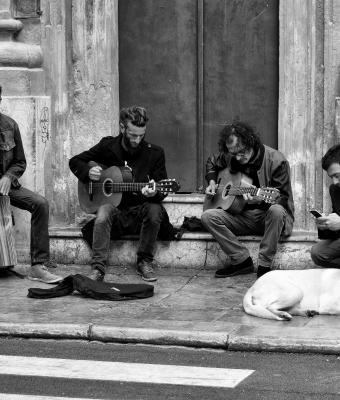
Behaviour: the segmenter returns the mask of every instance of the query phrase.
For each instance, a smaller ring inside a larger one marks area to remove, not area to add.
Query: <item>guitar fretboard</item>
[[[245,194],[256,195],[258,191],[258,188],[254,187],[238,187],[232,186],[234,187],[231,187],[225,191],[225,194],[233,196],[241,195]]]
[[[148,182],[146,183],[138,183],[134,182],[128,183],[114,183],[110,182],[112,183],[105,183],[104,186],[106,186],[111,189],[109,190],[112,192],[130,192],[139,191],[144,187],[146,186],[153,187],[154,184]],[[156,183],[156,188],[158,187]]]

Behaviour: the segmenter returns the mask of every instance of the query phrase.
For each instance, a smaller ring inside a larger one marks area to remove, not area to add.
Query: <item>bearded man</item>
[[[132,192],[123,192],[121,201],[119,205],[107,204],[100,205],[97,211],[93,226],[91,266],[92,270],[90,277],[98,281],[102,281],[106,272],[109,247],[111,238],[117,239],[121,236],[127,234],[139,234],[139,243],[137,253],[137,272],[145,281],[157,281],[153,262],[155,243],[163,222],[168,220],[166,212],[160,203],[165,196],[157,190],[157,186],[153,183],[167,178],[164,150],[160,147],[149,143],[145,140],[146,126],[148,119],[145,108],[137,106],[131,106],[120,111],[120,133],[117,137],[110,136],[102,138],[95,146],[71,158],[69,164],[71,170],[81,182],[98,182],[103,170],[102,164],[108,167],[115,166],[127,169],[132,173],[135,182],[149,182],[140,191]]]

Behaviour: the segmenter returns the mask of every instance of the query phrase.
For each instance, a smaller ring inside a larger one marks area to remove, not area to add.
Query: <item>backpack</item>
[[[185,231],[193,232],[198,231],[206,231],[206,230],[201,221],[201,219],[194,216],[190,217],[185,216],[183,222],[176,235],[176,240],[181,240],[182,236]]]

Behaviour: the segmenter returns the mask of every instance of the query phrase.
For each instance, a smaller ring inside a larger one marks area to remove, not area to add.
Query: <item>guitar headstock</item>
[[[278,189],[270,187],[261,187],[258,192],[256,196],[260,198],[267,203],[271,204],[275,203],[277,199],[280,195],[280,191]]]
[[[179,191],[180,187],[179,183],[177,183],[175,179],[164,179],[162,180],[157,182],[156,185],[158,191],[164,194],[169,193],[175,193]]]

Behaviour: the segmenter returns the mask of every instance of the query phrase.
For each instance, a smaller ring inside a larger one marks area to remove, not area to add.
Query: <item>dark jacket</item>
[[[20,187],[18,180],[22,175],[26,168],[26,161],[19,128],[16,122],[12,118],[0,113],[0,177],[5,175],[9,177],[14,187]]]
[[[257,173],[260,186],[273,187],[279,189],[280,193],[277,203],[282,205],[286,209],[288,213],[283,234],[285,236],[291,235],[294,219],[294,205],[290,177],[290,169],[288,161],[282,153],[268,146],[264,146],[264,154],[262,163]],[[218,153],[208,158],[206,166],[206,179],[208,183],[213,179],[216,183],[218,174],[220,171],[230,166],[232,158],[230,154],[226,153]]]
[[[329,188],[330,198],[331,196],[332,208],[332,212],[337,214],[340,215],[340,189],[339,185],[331,184]],[[328,229],[321,229],[323,230],[318,229],[318,238],[321,239],[328,239],[335,240],[340,238],[340,230],[333,231]]]
[[[79,180],[85,183],[89,181],[88,173],[93,164],[89,165],[90,161],[109,167],[114,166],[123,167],[127,161],[128,166],[132,169],[135,182],[147,182],[152,179],[156,181],[168,178],[165,165],[165,157],[163,149],[160,147],[149,143],[144,140],[140,143],[140,150],[137,155],[131,156],[125,151],[121,144],[122,136],[114,137],[110,136],[102,138],[99,143],[90,149],[79,154],[70,159],[69,165],[71,170]],[[161,202],[165,196],[159,193],[152,197],[148,198],[139,193],[123,193],[122,201],[120,207],[128,207],[148,202]]]

